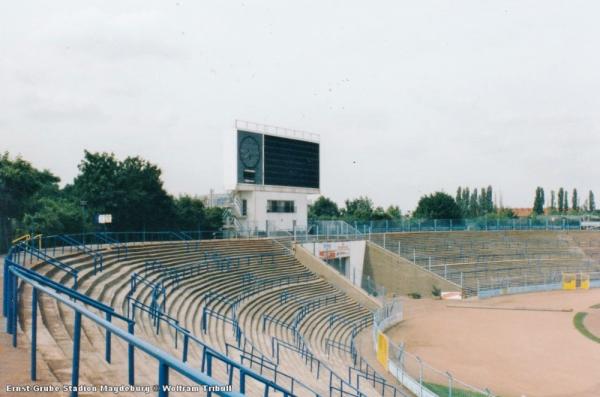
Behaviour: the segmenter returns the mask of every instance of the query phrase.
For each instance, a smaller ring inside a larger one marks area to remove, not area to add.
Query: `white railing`
[[[235,125],[236,129],[251,132],[255,132],[284,137],[300,139],[308,141],[319,142],[321,135],[304,131],[291,129],[283,127],[275,126],[240,120],[236,120]]]

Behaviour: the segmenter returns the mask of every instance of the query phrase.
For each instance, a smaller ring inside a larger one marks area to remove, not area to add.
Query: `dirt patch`
[[[573,325],[573,311],[589,311],[589,307],[600,300],[600,290],[584,291],[559,291],[498,297],[493,299],[452,302],[452,306],[476,307],[481,306],[506,309],[502,310],[487,310],[483,308],[464,310],[449,307],[447,302],[430,300],[406,301],[406,320],[388,333],[396,343],[404,341],[409,352],[419,355],[425,362],[443,371],[450,371],[457,379],[481,388],[488,387],[495,393],[504,396],[540,396],[549,397],[568,396],[579,397],[600,395],[600,345],[582,336]],[[526,308],[539,310],[509,310],[512,308]]]

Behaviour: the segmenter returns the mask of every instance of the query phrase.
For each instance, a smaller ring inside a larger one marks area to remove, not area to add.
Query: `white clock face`
[[[245,167],[254,169],[258,164],[260,160],[260,148],[259,144],[256,139],[250,136],[246,136],[241,140],[239,149],[239,153],[240,159]]]

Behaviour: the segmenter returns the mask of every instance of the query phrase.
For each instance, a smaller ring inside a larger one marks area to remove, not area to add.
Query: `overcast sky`
[[[413,209],[420,195],[442,189],[453,194],[458,185],[478,186],[491,184],[502,193],[505,206],[532,206],[535,186],[556,187],[579,188],[582,197],[590,188],[600,194],[600,52],[600,3],[593,1],[421,1],[406,2],[322,1],[78,1],[1,1],[0,12],[0,150],[22,155],[36,166],[50,169],[68,184],[75,175],[84,150],[115,152],[117,156],[139,155],[161,166],[166,188],[172,193],[202,194],[223,189],[223,133],[232,130],[235,118],[310,131],[321,135],[322,193],[341,203],[345,198],[368,194],[379,205],[398,204],[403,210]]]

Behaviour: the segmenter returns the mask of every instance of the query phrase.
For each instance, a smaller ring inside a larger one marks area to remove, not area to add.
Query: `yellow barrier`
[[[387,336],[381,332],[378,332],[377,337],[377,359],[387,370],[388,364],[388,349],[389,349]]]
[[[564,290],[575,290],[577,285],[577,278],[575,273],[563,273],[562,276],[562,286]]]
[[[26,234],[17,238],[12,241],[13,244],[23,241],[27,241],[31,238],[30,234]]]
[[[35,242],[36,238],[38,241],[38,248],[41,249],[42,249],[42,234],[38,234],[32,237],[32,238]]]
[[[586,290],[590,288],[590,275],[587,273],[580,273],[580,288],[582,289],[586,289]]]

